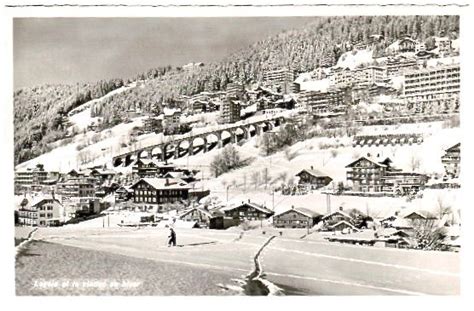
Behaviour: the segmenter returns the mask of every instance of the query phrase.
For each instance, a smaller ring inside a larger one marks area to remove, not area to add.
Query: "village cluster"
[[[121,226],[158,225],[162,223],[213,229],[224,229],[249,223],[269,224],[276,228],[296,228],[326,232],[341,232],[346,234],[327,235],[330,241],[399,247],[420,247],[421,228],[460,224],[460,219],[452,219],[453,215],[435,214],[417,211],[406,214],[395,213],[388,218],[376,219],[356,209],[339,207],[322,215],[308,209],[294,206],[290,199],[286,210],[277,214],[268,207],[249,200],[236,204],[216,203],[209,199],[213,192],[205,187],[201,171],[171,162],[186,153],[192,155],[212,148],[205,141],[207,132],[189,136],[192,128],[207,127],[203,121],[208,114],[218,113],[217,123],[232,129],[229,144],[277,127],[280,123],[300,120],[302,116],[310,116],[316,120],[329,119],[335,122],[355,121],[362,125],[439,120],[459,114],[460,70],[458,42],[445,37],[436,37],[436,48],[428,51],[424,44],[409,38],[401,38],[387,48],[386,56],[352,68],[342,60],[336,64],[328,61],[309,74],[297,76],[291,68],[282,68],[264,72],[261,84],[250,90],[238,83],[229,83],[225,92],[204,92],[191,96],[182,96],[167,107],[162,115],[146,117],[135,135],[150,133],[162,133],[170,138],[157,154],[149,146],[114,155],[107,164],[99,166],[87,166],[64,172],[47,171],[41,164],[15,171],[15,193],[18,199],[15,214],[16,224],[22,226],[56,226],[83,221],[112,212],[129,211],[133,217],[124,217]],[[333,178],[314,167],[300,167],[296,186],[279,189],[284,196],[318,191],[328,196],[343,195],[370,197],[393,196],[420,196],[426,188],[458,188],[460,171],[460,143],[450,146],[445,146],[445,154],[438,160],[444,165],[445,173],[441,179],[433,181],[431,176],[413,171],[406,171],[396,168],[390,158],[382,158],[376,154],[365,154],[346,164],[346,182],[334,184]],[[362,146],[396,146],[422,144],[422,134],[387,134],[383,135],[361,135],[352,137],[353,149]],[[459,232],[451,232],[443,243],[443,249],[457,250],[460,246]],[[354,107],[362,103],[378,105],[382,109],[372,112],[367,111],[354,115]],[[364,53],[370,46],[354,46],[354,54]],[[225,140],[219,131],[215,145],[222,146]],[[204,141],[201,147],[193,145],[193,139],[201,137]],[[191,123],[182,122],[194,115],[202,116]],[[182,68],[189,71],[203,64],[191,64]],[[186,133],[188,142],[185,149],[181,143]],[[115,168],[129,167],[127,174]],[[261,114],[266,118],[252,121]],[[129,114],[137,114],[139,107]]]

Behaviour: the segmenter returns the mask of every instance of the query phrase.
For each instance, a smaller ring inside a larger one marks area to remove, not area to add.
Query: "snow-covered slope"
[[[356,67],[360,65],[372,63],[374,61],[373,56],[373,51],[371,50],[359,50],[355,51],[351,51],[343,53],[340,57],[335,67],[336,68],[340,67],[343,68],[348,68],[352,70],[356,68]]]

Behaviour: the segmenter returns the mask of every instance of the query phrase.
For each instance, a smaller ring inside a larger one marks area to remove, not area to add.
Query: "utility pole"
[[[328,215],[329,214],[331,213],[331,209],[330,196],[329,194],[326,194],[327,211]]]
[[[274,212],[275,208],[275,190],[273,187],[272,192],[272,209]]]

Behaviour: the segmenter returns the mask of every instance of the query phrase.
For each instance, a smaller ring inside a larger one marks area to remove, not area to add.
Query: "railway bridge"
[[[285,118],[281,116],[274,116],[261,120],[249,122],[241,122],[234,124],[227,124],[214,129],[198,133],[189,133],[181,135],[165,136],[163,140],[158,143],[143,147],[114,156],[112,161],[114,166],[128,166],[136,160],[140,158],[157,159],[161,161],[165,161],[171,158],[179,158],[188,155],[193,155],[200,152],[207,152],[215,147],[220,148],[229,143],[237,143],[243,139],[247,139],[271,130],[285,122]]]

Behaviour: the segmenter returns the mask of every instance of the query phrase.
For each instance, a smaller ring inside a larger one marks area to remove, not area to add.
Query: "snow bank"
[[[365,64],[371,63],[374,61],[373,56],[373,51],[371,50],[358,50],[354,52],[352,51],[343,53],[334,67],[335,68],[341,67],[344,68],[348,68],[352,70],[354,70],[357,66]]]

